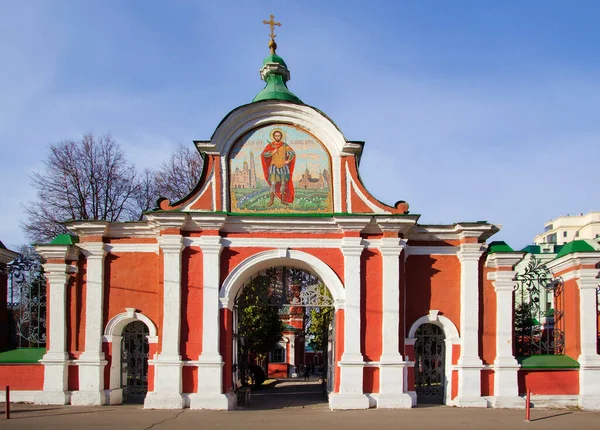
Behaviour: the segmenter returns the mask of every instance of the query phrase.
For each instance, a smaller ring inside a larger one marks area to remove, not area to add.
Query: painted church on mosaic
[[[204,170],[194,191],[178,202],[164,200],[140,222],[75,221],[68,225],[72,233],[37,248],[43,257],[48,290],[47,345],[39,363],[0,363],[0,381],[11,385],[13,398],[44,404],[100,405],[121,403],[136,397],[148,408],[173,409],[184,408],[226,410],[236,408],[241,379],[238,301],[248,284],[267,273],[275,273],[292,293],[282,299],[281,305],[301,312],[315,305],[333,309],[327,348],[314,362],[324,371],[330,409],[410,408],[419,403],[437,403],[465,407],[524,407],[523,394],[530,388],[538,404],[600,409],[600,358],[598,354],[597,294],[600,251],[582,240],[545,259],[498,242],[487,242],[500,228],[486,222],[459,222],[447,225],[423,225],[404,200],[390,205],[377,201],[362,184],[358,173],[361,154],[369,145],[347,140],[328,115],[302,101],[286,87],[291,74],[272,37],[260,74],[266,85],[251,102],[234,109],[221,121],[210,140],[193,142],[204,158]],[[269,356],[280,372],[292,378],[307,361],[301,324],[289,316],[283,338]],[[294,284],[293,270],[305,273],[312,285]],[[542,291],[530,286],[543,280]],[[326,294],[319,294],[317,286],[325,287]]]

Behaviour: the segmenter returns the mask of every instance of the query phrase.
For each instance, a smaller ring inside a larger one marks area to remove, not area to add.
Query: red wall
[[[484,364],[493,364],[496,356],[496,309],[497,302],[495,289],[491,281],[487,280],[487,274],[490,270],[486,268],[480,268],[483,272],[482,281],[483,286],[480,292],[480,309],[481,317],[479,325],[479,333],[480,337],[479,354]]]
[[[11,390],[43,390],[44,370],[44,366],[40,364],[0,364],[0,386],[2,390],[8,385]]]
[[[441,314],[450,319],[456,326],[460,328],[460,262],[456,256],[436,255],[413,255],[408,257],[406,264],[406,274],[407,304],[406,315],[407,327],[411,326],[418,318],[428,314],[430,310],[439,310]]]
[[[362,310],[361,315],[361,347],[366,361],[375,361],[379,360],[382,352],[382,273],[382,259],[379,251],[366,250],[362,252],[361,261],[361,306]],[[369,386],[367,392],[378,392],[373,390],[373,387]]]
[[[184,360],[197,360],[202,350],[202,330],[203,320],[202,316],[203,304],[203,257],[201,251],[197,248],[186,247],[182,256],[182,285],[188,288],[182,288],[182,312],[180,346],[180,352]]]
[[[568,370],[522,370],[518,371],[518,382],[519,394],[526,394],[527,389],[531,389],[532,395],[560,395],[579,394],[579,373],[578,369]]]

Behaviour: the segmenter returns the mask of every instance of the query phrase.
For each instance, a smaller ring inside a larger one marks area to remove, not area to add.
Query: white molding
[[[457,255],[459,248],[455,246],[412,246],[409,244],[406,249],[407,256],[416,255]]]
[[[350,188],[352,188],[357,195],[362,201],[365,204],[376,214],[391,214],[390,210],[389,212],[382,209],[369,200],[355,183],[355,181],[351,173],[347,162],[346,164],[346,184],[348,197],[347,204],[351,205],[351,195]],[[349,208],[349,212],[352,213],[351,208]]]
[[[131,322],[139,320],[143,322],[148,328],[149,332],[148,339],[153,338],[158,336],[156,326],[152,320],[142,313],[136,311],[135,308],[126,308],[125,312],[116,315],[110,319],[105,328],[104,333],[105,342],[111,342],[110,337],[115,336],[121,336],[123,328]]]
[[[159,253],[159,247],[158,243],[114,243],[112,244],[106,244],[106,251],[110,253]]]
[[[335,238],[296,238],[292,237],[288,238],[256,238],[240,237],[222,238],[222,243],[224,247],[238,248],[249,247],[272,248],[330,248],[335,249],[341,246],[341,239]],[[184,240],[184,246],[194,246],[201,247],[201,237],[186,237]]]
[[[344,308],[345,290],[341,281],[335,272],[325,263],[318,258],[302,251],[292,250],[286,250],[286,257],[282,257],[278,248],[273,250],[265,251],[252,255],[241,262],[233,269],[222,283],[219,294],[219,298],[221,306],[232,310],[235,299],[243,285],[254,274],[264,269],[275,266],[284,265],[292,266],[307,270],[317,275],[324,283],[332,294],[336,309]]]

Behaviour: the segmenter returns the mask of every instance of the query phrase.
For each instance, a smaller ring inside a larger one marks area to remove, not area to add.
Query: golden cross
[[[274,21],[274,15],[271,14],[270,16],[270,20],[269,21],[263,20],[263,24],[271,26],[270,27],[270,31],[271,29],[270,36],[273,41],[276,36],[276,34],[274,34],[274,26],[281,26],[281,23],[277,22]]]

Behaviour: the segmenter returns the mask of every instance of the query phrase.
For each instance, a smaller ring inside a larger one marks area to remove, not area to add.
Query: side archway
[[[103,342],[108,343],[111,356],[110,376],[109,385],[109,404],[121,404],[123,401],[123,392],[121,386],[121,361],[122,347],[121,343],[123,330],[130,323],[137,321],[144,323],[148,329],[148,337],[147,335],[148,344],[156,344],[158,341],[157,329],[152,320],[142,313],[136,312],[135,308],[126,308],[126,312],[121,313],[110,319],[106,326],[104,331]]]
[[[416,336],[418,328],[425,324],[432,324],[441,328],[444,333],[445,351],[444,359],[445,387],[443,399],[444,399],[444,404],[448,405],[452,404],[451,396],[452,390],[452,347],[456,344],[460,344],[460,337],[459,332],[455,324],[448,318],[439,314],[439,310],[430,310],[428,315],[422,316],[413,323],[409,329],[408,336],[405,340],[405,344],[414,346],[417,340]]]

